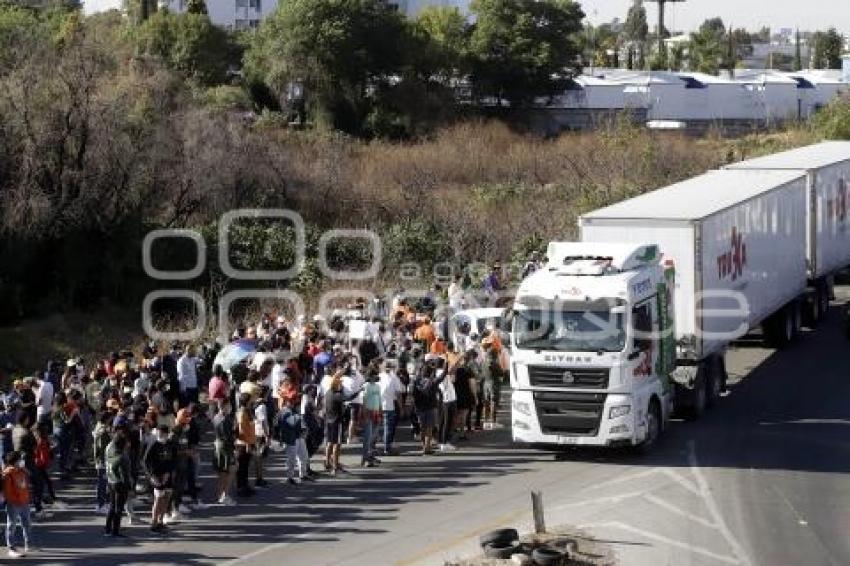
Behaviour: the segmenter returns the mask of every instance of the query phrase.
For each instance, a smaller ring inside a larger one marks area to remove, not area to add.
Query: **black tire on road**
[[[698,420],[705,413],[708,402],[707,399],[707,382],[710,371],[706,362],[705,366],[700,368],[695,379],[693,387],[689,392],[689,403],[687,407],[686,418],[692,421]]]
[[[483,547],[484,555],[488,558],[509,559],[512,555],[520,552],[521,548],[517,541],[508,542],[498,541],[486,545]]]
[[[725,365],[721,356],[715,355],[710,361],[707,373],[706,388],[706,403],[707,407],[711,407],[716,404],[725,385]]]
[[[549,546],[542,546],[533,550],[532,557],[535,565],[544,566],[553,566],[560,565],[569,557],[566,551]]]
[[[656,447],[661,434],[662,426],[662,417],[660,405],[654,398],[650,403],[647,413],[647,436],[642,443],[636,447],[638,452],[643,455],[648,454]]]
[[[512,528],[506,528],[502,529],[497,529],[484,534],[479,537],[479,542],[482,547],[494,543],[510,543],[519,540],[519,535],[517,530]]]

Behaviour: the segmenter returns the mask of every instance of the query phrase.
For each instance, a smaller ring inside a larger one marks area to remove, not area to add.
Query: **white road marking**
[[[726,540],[743,566],[751,566],[752,562],[747,555],[742,546],[733,535],[723,518],[718,506],[708,486],[708,483],[699,468],[696,452],[695,443],[692,439],[688,444],[691,471],[694,476],[703,499],[718,529]]]
[[[644,496],[647,492],[646,489],[645,491],[629,492],[613,495],[561,504],[546,509],[550,511],[558,511],[575,507],[596,505],[603,504],[612,503],[616,504],[628,499],[632,499]]]
[[[728,564],[737,565],[743,564],[740,559],[735,557],[716,553],[707,549],[672,539],[652,532],[646,531],[618,521],[606,522],[581,525],[577,528],[584,529],[613,528],[633,533],[647,539],[663,543],[667,545],[685,550],[691,553],[703,555]]]
[[[637,479],[639,479],[656,474],[663,470],[660,468],[652,468],[603,482],[593,484],[581,490],[582,492],[586,491],[590,491],[621,484]]]
[[[672,470],[668,469],[664,469],[660,471],[669,477],[684,488],[693,494],[697,496],[701,496],[700,491],[697,486],[676,472]]]
[[[709,528],[716,529],[717,525],[711,521],[688,512],[652,494],[647,494],[642,497],[646,500],[675,514],[686,518],[694,522]]]

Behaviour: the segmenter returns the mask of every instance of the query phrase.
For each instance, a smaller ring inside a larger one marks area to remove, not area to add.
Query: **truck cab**
[[[661,263],[657,245],[574,243],[555,242],[549,245],[547,265],[520,283],[513,308],[511,378],[514,389],[512,396],[512,428],[514,441],[538,445],[635,446],[652,447],[672,412],[673,393],[669,376],[675,366],[676,352],[673,313],[674,269]]]

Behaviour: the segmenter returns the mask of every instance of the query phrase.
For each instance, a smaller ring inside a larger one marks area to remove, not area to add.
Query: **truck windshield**
[[[521,349],[579,352],[621,352],[625,347],[624,314],[605,310],[579,311],[554,311],[529,309],[516,312],[514,331],[516,338],[516,346]]]

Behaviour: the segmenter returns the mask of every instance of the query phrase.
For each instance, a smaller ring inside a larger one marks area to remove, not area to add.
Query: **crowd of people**
[[[236,329],[229,343],[209,346],[147,343],[140,352],[117,352],[90,364],[80,358],[48,363],[44,371],[16,380],[0,399],[0,455],[4,464],[2,497],[7,515],[6,539],[9,557],[18,557],[34,550],[32,522],[49,522],[51,511],[62,507],[62,488],[70,481],[89,481],[93,511],[104,516],[104,537],[123,538],[122,523],[148,522],[152,532],[165,535],[173,525],[211,504],[230,506],[254,496],[275,480],[294,486],[347,473],[340,460],[342,446],[353,446],[363,467],[379,466],[383,457],[400,455],[397,440],[402,432],[419,444],[413,455],[449,452],[478,430],[496,427],[501,386],[507,379],[506,338],[495,325],[484,329],[450,326],[448,312],[437,309],[435,294],[409,301],[401,293],[383,306],[358,303],[324,317],[290,319],[270,313]],[[264,468],[275,457],[285,466],[285,478],[270,478]],[[209,464],[216,474],[215,486],[203,486],[198,471]],[[457,303],[457,281],[445,296],[448,303]]]

